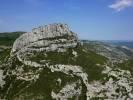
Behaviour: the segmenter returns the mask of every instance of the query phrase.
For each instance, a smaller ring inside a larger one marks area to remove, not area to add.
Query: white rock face
[[[3,70],[0,70],[0,87],[2,87],[5,83],[6,82],[2,79],[4,78],[3,74]]]
[[[24,52],[28,50],[29,51],[51,51],[49,50],[55,51],[55,50],[59,51],[63,51],[64,48],[74,47],[76,46],[78,42],[77,35],[71,31],[69,29],[67,25],[65,24],[51,24],[49,25],[41,26],[37,28],[35,28],[31,31],[33,32],[26,33],[19,37],[15,42],[13,46],[12,53],[12,54],[16,52]]]
[[[106,81],[103,85],[102,82],[98,81],[95,81],[90,84],[89,83],[88,91],[89,89],[88,94],[88,96],[92,98],[93,97],[99,97],[104,98],[108,97],[109,100],[131,100],[133,99],[132,95],[133,97],[132,89],[133,91],[133,86],[131,85],[133,81],[133,79],[130,72],[125,70],[115,69],[115,70],[106,66],[106,69],[102,72],[104,73],[108,73],[108,81]]]
[[[60,92],[56,94],[53,90],[51,93],[51,95],[53,99],[60,100],[68,100],[68,98],[71,98],[75,95],[77,98],[77,100],[78,100],[78,95],[79,96],[80,96],[82,88],[80,79],[79,81],[69,84],[68,83],[65,87],[64,86],[62,90],[60,90]],[[74,88],[78,87],[77,88],[77,89]],[[81,86],[78,86],[79,85]]]

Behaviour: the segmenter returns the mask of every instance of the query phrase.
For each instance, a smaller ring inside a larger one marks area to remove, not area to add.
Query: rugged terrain
[[[133,99],[133,85],[132,87],[133,79],[133,68],[132,70],[133,62],[133,51],[127,47],[115,46],[101,42],[93,41],[80,41],[77,36],[76,33],[72,32],[66,24],[62,24],[58,23],[59,24],[52,24],[38,27],[33,29],[32,32],[22,34],[22,35],[15,40],[13,47],[9,48],[5,48],[1,47],[0,52],[1,57],[0,58],[0,95],[1,99],[14,100],[66,100],[102,100],[106,99],[113,100],[118,100]]]

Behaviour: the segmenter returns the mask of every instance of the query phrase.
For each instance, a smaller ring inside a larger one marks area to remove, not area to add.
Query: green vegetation
[[[79,78],[75,76],[76,77],[73,77],[69,75],[67,75],[61,72],[51,72],[51,70],[47,68],[44,68],[41,72],[37,81],[30,81],[18,80],[16,76],[17,75],[12,75],[12,71],[16,70],[17,68],[22,66],[23,64],[16,59],[16,57],[13,57],[12,59],[13,61],[11,66],[6,66],[5,67],[5,72],[6,70],[7,69],[9,74],[5,79],[6,84],[5,84],[3,89],[0,92],[1,93],[6,96],[8,100],[13,100],[20,96],[24,98],[24,100],[34,99],[43,98],[39,100],[52,100],[51,95],[52,90],[57,93],[58,92],[68,83],[70,84],[71,82],[75,82],[80,79]],[[27,73],[31,71],[33,71],[35,74],[39,69],[40,68],[36,68],[32,66],[23,66],[24,71],[23,72],[23,73]],[[61,85],[57,80],[59,77],[61,80]],[[85,94],[84,94],[79,98],[85,98]],[[86,91],[85,85],[84,87],[82,91]],[[7,94],[7,91],[10,86],[10,89]],[[7,68],[8,67],[8,70]],[[40,96],[42,97],[39,97]]]
[[[89,100],[105,100],[106,99],[107,100],[107,98],[103,97],[94,97]]]
[[[1,91],[3,95],[6,95],[6,99],[9,100],[14,100],[13,97],[17,95],[15,94],[17,94],[22,90],[20,89],[24,89],[30,82],[21,80],[17,80],[15,75],[11,75],[13,76],[6,76],[5,81],[6,81],[6,85],[5,83],[3,90]],[[10,89],[8,92],[7,90],[10,88]]]
[[[60,89],[61,89],[68,83],[74,82],[81,78],[76,76],[72,77],[61,72],[51,72],[51,70],[47,68],[44,68],[40,74],[39,78],[37,81],[33,81],[27,82],[29,81],[24,81],[16,79],[16,76],[12,75],[12,74],[6,77],[6,86],[3,87],[6,87],[2,91],[3,94],[6,93],[6,92],[12,83],[12,88],[11,86],[10,90],[7,95],[8,98],[7,99],[13,100],[15,97],[15,99],[20,96],[23,96],[25,100],[28,100],[34,98],[34,99],[43,98],[39,100],[47,99],[45,100],[51,100],[51,94],[52,90],[58,93]],[[42,63],[41,60],[48,60],[52,65],[57,64],[63,64],[78,65],[82,67],[85,73],[86,72],[88,75],[88,80],[90,81],[97,80],[101,80],[104,76],[105,75],[101,73],[103,69],[103,67],[102,65],[105,63],[107,59],[105,57],[98,55],[95,53],[91,51],[88,51],[83,47],[80,46],[72,49],[70,48],[67,50],[68,51],[63,53],[59,52],[49,52],[45,54],[44,52],[38,53],[34,53],[34,57],[33,54],[30,59],[30,55],[28,55],[29,59],[33,61],[37,61],[38,63]],[[17,57],[15,57],[11,59],[13,60],[13,61],[11,66],[8,66],[8,73],[9,73],[18,68],[18,67],[24,65],[15,58]],[[34,66],[23,66],[24,73],[27,73],[31,71],[35,72],[40,69],[36,68],[32,67]],[[82,100],[84,100],[86,97],[85,92],[86,94],[86,87],[82,82],[82,94],[79,98]],[[57,80],[59,77],[62,81],[60,85],[59,84]],[[77,57],[72,54],[73,51],[77,52]],[[5,54],[9,54],[10,51],[6,52],[5,53]],[[74,100],[75,97],[71,99],[69,100]],[[101,65],[102,66],[99,66],[97,64]],[[9,71],[10,68],[10,72]]]
[[[16,80],[16,79],[15,75],[13,78],[13,76],[11,77],[7,77],[6,81],[8,82],[5,87],[9,87],[9,83],[12,84],[10,88],[10,91],[8,91],[7,98],[7,99],[12,100],[13,100],[18,97],[21,96],[25,99],[23,100],[29,100],[37,98],[36,99],[38,100],[40,95],[41,97],[41,99],[39,99],[40,100],[52,100],[51,95],[52,90],[57,93],[68,83],[74,82],[78,80],[80,78],[76,77],[72,77],[63,73],[59,72],[55,72],[51,73],[50,69],[44,68],[42,72],[41,72],[38,80],[34,82],[34,81],[27,82],[29,81]],[[56,80],[59,78],[61,79],[61,83],[60,85],[58,81]],[[6,92],[4,91],[5,90],[7,90],[7,88],[4,88],[4,89],[2,92]],[[80,98],[84,98],[82,95]]]
[[[12,46],[12,45],[17,38],[22,34],[25,32],[11,32],[9,33],[0,33],[0,45],[8,46]]]
[[[118,67],[123,70],[129,70],[133,76],[133,59],[129,59],[131,60],[128,60],[122,63],[117,64]]]
[[[55,92],[59,92],[60,89],[64,87],[67,83],[69,83],[73,81],[73,82],[77,80],[79,78],[72,77],[68,75],[66,75],[60,72],[56,72],[52,73],[51,72],[49,69],[45,68],[40,75],[39,79],[24,91],[25,94],[25,92],[30,93],[32,93],[32,98],[37,97],[35,96],[41,95],[43,98],[43,100],[51,100],[52,98],[51,99],[51,94],[52,90]],[[62,80],[61,85],[61,87],[59,84],[57,80],[59,78]]]
[[[50,61],[50,62],[52,65],[59,64],[76,65],[78,65],[82,67],[85,73],[86,72],[88,75],[88,80],[90,81],[102,79],[102,77],[104,77],[103,73],[102,75],[101,73],[103,69],[102,65],[106,62],[106,58],[102,56],[98,55],[95,53],[91,51],[87,51],[82,47],[76,47],[78,48],[71,49],[71,48],[67,50],[67,52],[62,53],[58,52],[60,53],[54,52],[48,52],[45,56],[44,52],[39,53],[35,53],[36,56],[33,57],[33,55],[30,59],[30,60],[40,62],[41,60],[45,60]],[[76,57],[71,53],[74,51],[76,51],[78,56]],[[97,64],[101,65],[102,66],[97,66]]]
[[[11,50],[9,49],[5,49],[1,51],[0,52],[0,65],[3,61],[4,63],[5,58],[9,57],[10,53]]]
[[[74,36],[71,36],[66,33],[67,34],[62,35],[64,36],[59,36],[47,38],[43,38],[38,40],[38,41],[45,40],[52,40],[50,41],[54,40],[58,40],[64,38],[69,40],[73,39]]]

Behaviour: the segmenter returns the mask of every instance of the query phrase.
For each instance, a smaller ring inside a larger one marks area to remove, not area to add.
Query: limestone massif
[[[39,28],[35,28],[30,32],[26,33],[19,37],[15,42],[13,46],[12,53],[18,52],[19,51],[23,52],[27,50],[30,51],[55,51],[55,50],[59,51],[63,51],[66,49],[64,48],[69,48],[76,47],[78,43],[78,39],[76,34],[70,30],[67,24],[60,24],[60,23],[58,24],[54,23],[56,24],[51,24],[43,26],[37,27]]]
[[[0,69],[0,84],[0,99],[11,100],[81,100],[102,99],[117,100],[132,99],[133,97],[132,91],[133,91],[132,82],[133,84],[132,70],[126,70],[120,69],[119,65],[116,65],[120,62],[115,63],[112,59],[108,59],[110,58],[117,59],[122,57],[126,58],[124,55],[120,56],[111,56],[117,54],[119,55],[124,54],[119,51],[113,52],[116,49],[112,49],[112,47],[100,44],[89,43],[85,44],[81,44],[76,34],[69,29],[68,25],[59,23],[54,23],[56,24],[51,24],[35,28],[30,32],[22,34],[19,38],[16,39],[11,50],[10,57],[7,52],[10,52],[10,49],[6,51],[2,50],[3,54],[7,54],[2,58],[6,58],[1,62]]]

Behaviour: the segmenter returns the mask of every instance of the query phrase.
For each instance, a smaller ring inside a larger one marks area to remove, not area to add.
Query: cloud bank
[[[111,8],[117,11],[120,11],[128,7],[132,7],[133,5],[133,0],[115,0],[117,1],[113,4],[109,5],[109,8]]]

